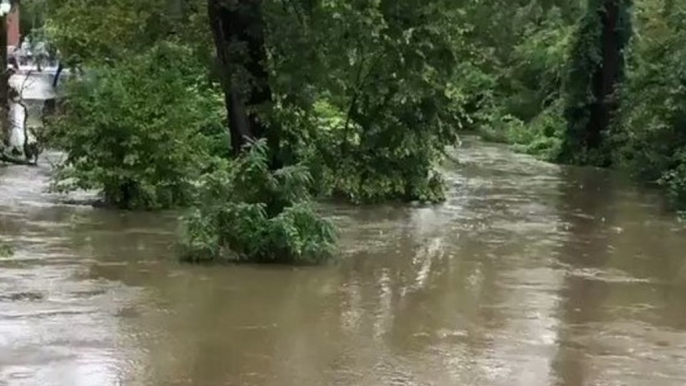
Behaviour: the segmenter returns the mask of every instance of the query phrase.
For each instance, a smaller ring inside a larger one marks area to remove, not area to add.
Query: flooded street
[[[456,154],[462,166],[446,165],[450,189],[447,203],[432,207],[326,207],[342,230],[340,262],[322,267],[191,266],[178,263],[175,256],[176,214],[116,212],[65,203],[65,199],[45,192],[50,168],[9,167],[0,169],[0,239],[13,246],[15,256],[0,260],[0,386],[220,385],[273,386],[379,386],[384,385],[567,386],[681,386],[686,384],[686,226],[664,207],[660,193],[639,188],[608,171],[558,167],[515,154],[501,146],[468,140]]]

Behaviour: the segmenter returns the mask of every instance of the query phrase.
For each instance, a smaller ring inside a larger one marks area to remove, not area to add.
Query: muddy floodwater
[[[45,193],[49,168],[8,167],[0,169],[0,237],[14,247],[14,257],[0,260],[0,386],[220,385],[273,386],[383,386],[387,385],[564,386],[686,386],[686,225],[665,207],[659,192],[641,188],[608,171],[561,167],[542,163],[499,146],[469,140],[455,153],[462,165],[445,165],[449,191],[447,203],[433,207],[401,206],[362,207],[328,206],[322,209],[342,227],[340,262],[328,266],[301,268],[241,266],[208,267],[179,264],[173,254],[178,214],[116,212],[71,204],[62,197]]]

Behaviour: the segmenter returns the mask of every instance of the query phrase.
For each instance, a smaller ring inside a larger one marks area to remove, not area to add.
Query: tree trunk
[[[615,86],[620,77],[621,71],[621,56],[623,47],[620,46],[620,40],[617,34],[617,29],[619,13],[619,0],[604,0],[604,9],[599,11],[601,15],[601,54],[602,62],[593,75],[593,81],[592,90],[595,101],[590,107],[590,117],[584,139],[585,145],[588,149],[596,149],[600,147],[604,134],[610,126],[612,112],[616,109],[616,103],[613,96]]]
[[[277,152],[279,142],[277,133],[267,133],[267,126],[258,113],[259,109],[271,103],[272,98],[266,66],[267,57],[264,38],[264,25],[261,0],[208,0],[208,10],[210,25],[215,42],[218,65],[227,110],[229,131],[231,135],[231,144],[234,155],[238,155],[248,140],[266,137],[272,151]]]
[[[602,148],[618,105],[615,94],[616,89],[624,75],[624,50],[631,34],[631,26],[629,18],[630,0],[589,0],[587,14],[581,22],[576,42],[572,52],[570,77],[567,82],[567,107],[566,114],[569,127],[560,161],[574,163],[589,163],[604,167],[609,164],[610,158]],[[592,95],[592,99],[588,101],[588,95]]]

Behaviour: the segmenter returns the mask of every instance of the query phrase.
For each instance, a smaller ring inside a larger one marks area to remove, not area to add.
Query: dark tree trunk
[[[238,155],[248,140],[267,137],[272,151],[278,151],[273,146],[278,146],[278,137],[275,132],[268,136],[265,122],[259,118],[258,109],[270,103],[272,99],[266,66],[267,58],[264,37],[264,22],[262,14],[261,0],[208,0],[208,11],[211,28],[215,42],[218,64],[225,100],[231,137],[231,144],[234,155]]]
[[[611,159],[605,146],[605,141],[618,105],[615,92],[623,77],[625,64],[624,51],[631,35],[630,10],[630,0],[589,0],[586,16],[582,19],[572,51],[569,76],[566,83],[566,104],[565,113],[568,125],[568,130],[559,160],[566,163],[594,164],[600,166],[608,166]]]
[[[601,51],[602,63],[593,76],[593,93],[596,101],[591,107],[590,116],[585,141],[587,148],[596,149],[600,147],[604,134],[608,129],[611,123],[612,113],[616,110],[617,104],[613,94],[623,71],[622,55],[623,47],[622,43],[623,39],[618,35],[623,32],[618,31],[619,11],[619,0],[604,0],[604,10],[600,10],[602,27],[601,42]]]

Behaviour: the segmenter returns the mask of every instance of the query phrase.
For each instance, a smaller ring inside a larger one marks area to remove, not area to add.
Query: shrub
[[[265,141],[261,140],[250,144],[239,158],[231,162],[224,161],[217,169],[203,178],[197,199],[197,206],[184,218],[182,247],[184,259],[193,262],[227,261],[269,263],[302,263],[306,264],[323,262],[334,255],[336,235],[334,226],[330,222],[319,217],[312,208],[308,191],[312,182],[308,170],[300,165],[288,166],[272,172],[268,167],[269,151]]]
[[[13,249],[8,245],[1,242],[0,243],[0,258],[6,258],[11,257],[14,253]]]
[[[125,209],[158,209],[188,204],[195,183],[213,155],[223,149],[228,152],[228,138],[221,126],[223,110],[221,97],[212,88],[201,86],[202,67],[194,61],[192,51],[172,43],[160,43],[148,51],[116,64],[90,69],[87,76],[70,84],[62,113],[48,123],[51,143],[66,152],[66,159],[57,169],[53,182],[53,189],[62,192],[83,189],[99,191],[106,203]]]
[[[542,160],[551,161],[556,159],[559,154],[562,144],[562,138],[566,125],[562,112],[562,104],[560,98],[549,107],[544,110],[527,123],[509,114],[503,114],[501,110],[493,116],[488,124],[483,126],[478,133],[486,140],[511,144],[519,151],[533,155]]]
[[[682,161],[679,165],[672,169],[665,171],[658,182],[667,189],[667,193],[670,199],[682,206],[686,203],[686,162]]]
[[[358,204],[376,203],[388,200],[436,202],[444,200],[444,188],[441,176],[435,168],[442,158],[443,139],[431,134],[420,132],[419,128],[426,127],[418,123],[412,126],[417,130],[410,130],[393,114],[400,114],[394,111],[384,113],[384,118],[377,122],[371,119],[364,126],[352,120],[345,126],[346,118],[344,113],[324,101],[320,101],[315,108],[315,114],[318,118],[309,134],[310,140],[303,146],[298,149],[298,159],[308,166],[317,182],[316,193],[323,196],[332,196],[346,199]]]

